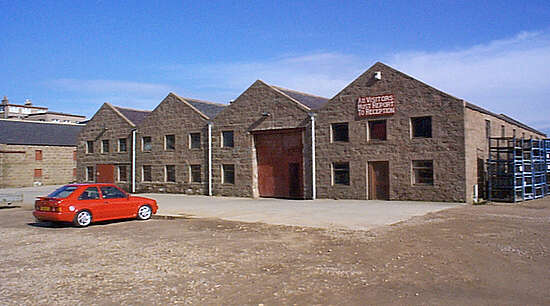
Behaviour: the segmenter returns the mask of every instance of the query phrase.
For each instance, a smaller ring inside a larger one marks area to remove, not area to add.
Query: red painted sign
[[[384,115],[393,114],[395,113],[395,100],[393,94],[387,94],[389,95],[372,96],[362,97],[358,98],[357,103],[357,112],[359,117],[367,117]]]

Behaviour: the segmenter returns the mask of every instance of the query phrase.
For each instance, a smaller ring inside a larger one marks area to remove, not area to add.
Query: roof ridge
[[[223,104],[218,102],[209,101],[198,99],[186,97],[179,97],[187,101],[188,100],[195,102],[199,102],[202,103],[215,105],[222,106],[227,106],[227,104]]]
[[[0,121],[21,122],[19,123],[30,124],[47,124],[65,126],[69,125],[84,126],[85,124],[76,123],[68,122],[64,123],[60,122],[53,122],[41,121],[27,120],[15,119],[7,118],[9,119],[0,118]]]
[[[142,110],[133,108],[117,106],[118,105],[114,105],[110,104],[114,107],[120,109],[135,111],[142,112],[152,112],[149,110]]]

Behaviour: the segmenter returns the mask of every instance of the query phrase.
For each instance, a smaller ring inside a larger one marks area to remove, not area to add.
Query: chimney
[[[9,110],[7,104],[8,106],[9,101],[6,96],[4,96],[1,102],[1,103],[3,110],[3,119],[5,119],[9,118]]]
[[[10,102],[9,101],[6,96],[4,96],[1,102],[1,105],[6,105]]]
[[[25,101],[25,105],[28,106],[32,106],[32,103],[30,99],[26,99]]]

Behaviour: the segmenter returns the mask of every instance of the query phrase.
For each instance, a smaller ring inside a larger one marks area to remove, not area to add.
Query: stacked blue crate
[[[545,149],[544,150],[544,158],[546,167],[545,170],[546,176],[546,180],[545,195],[549,195],[550,194],[550,190],[549,186],[550,182],[550,139],[545,139],[544,141],[543,139]]]
[[[526,183],[525,175],[524,148],[524,140],[512,137],[513,138],[489,138],[489,157],[487,161],[488,177],[488,197],[489,201],[517,202],[525,200],[526,191],[532,190],[532,185],[530,188]],[[528,159],[532,158],[529,154]],[[530,167],[530,163],[526,166]]]
[[[544,140],[530,140],[531,146],[532,161],[533,181],[534,199],[545,197],[547,185],[546,174],[546,167],[547,167],[545,159],[545,144]]]

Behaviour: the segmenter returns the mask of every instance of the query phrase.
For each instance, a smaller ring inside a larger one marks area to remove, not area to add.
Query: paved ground
[[[159,215],[178,215],[202,217],[213,217],[226,220],[246,222],[260,222],[269,224],[299,226],[361,230],[365,230],[406,220],[412,217],[461,205],[456,203],[386,201],[332,200],[292,200],[261,198],[257,199],[177,195],[171,194],[142,194],[144,196],[156,199],[159,204]]]
[[[205,218],[193,219],[103,222],[84,228],[46,223],[35,223],[30,211],[20,208],[0,210],[0,305],[158,305],[181,304],[208,305],[506,305],[550,305],[550,197],[513,205],[459,206],[368,231],[338,230],[236,222]]]
[[[330,200],[321,200],[309,201],[305,200],[259,199],[220,197],[194,196],[170,194],[139,194],[139,195],[156,199],[159,205],[158,215],[179,216],[207,218],[218,218],[231,221],[252,222],[260,222],[269,224],[341,229],[366,230],[403,221],[415,216],[419,216],[461,205],[456,203],[389,201]],[[7,192],[20,192],[24,194],[24,207],[31,209],[35,197],[44,195],[59,186],[43,186],[14,189],[0,189],[0,193]]]

